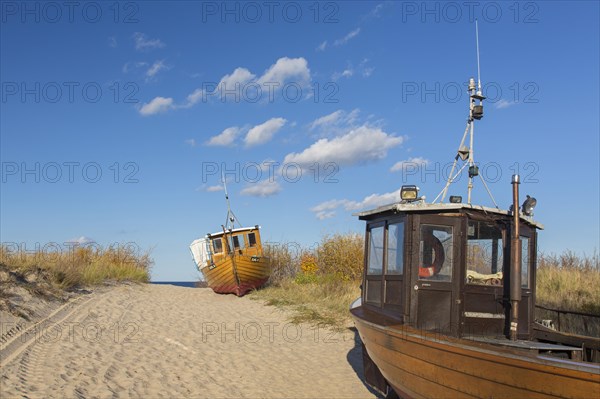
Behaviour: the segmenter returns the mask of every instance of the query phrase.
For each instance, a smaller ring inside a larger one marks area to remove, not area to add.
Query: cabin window
[[[220,238],[216,238],[212,240],[212,241],[214,253],[221,253],[223,250],[222,243],[222,239]]]
[[[244,244],[243,235],[236,235],[232,237],[233,245],[232,245],[235,250],[243,250],[244,248]]]
[[[248,243],[249,247],[253,247],[257,245],[256,237],[255,233],[248,233],[247,237],[248,239]]]
[[[486,285],[502,285],[503,277],[503,252],[502,231],[497,225],[489,223],[474,221],[469,221],[468,226],[466,264],[466,282],[471,284]]]
[[[384,227],[382,226],[371,228],[369,236],[369,248],[368,265],[367,274],[372,275],[382,275],[383,259],[383,239]]]
[[[418,273],[419,279],[423,280],[440,281],[452,281],[454,241],[453,243],[453,228],[449,226],[445,226],[422,224],[420,230],[420,260]]]
[[[529,237],[521,236],[521,284],[523,288],[529,288]]]
[[[388,225],[387,246],[387,265],[386,274],[400,275],[403,274],[403,255],[404,233],[404,222],[390,224]]]

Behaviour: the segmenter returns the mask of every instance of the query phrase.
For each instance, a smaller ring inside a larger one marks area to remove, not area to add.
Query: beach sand
[[[0,397],[5,398],[90,397],[197,398],[367,398],[376,396],[363,384],[362,355],[356,334],[350,330],[340,333],[304,324],[295,325],[289,322],[285,312],[249,298],[215,294],[209,289],[147,284],[118,286],[97,290],[46,312],[38,324],[29,323],[17,328],[14,320],[3,318],[0,378]]]

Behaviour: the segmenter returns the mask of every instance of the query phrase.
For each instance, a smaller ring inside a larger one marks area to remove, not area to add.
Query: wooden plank
[[[438,362],[439,358],[431,359],[436,355],[432,354],[421,359],[397,350],[390,351],[389,349],[372,342],[370,347],[377,353],[377,357],[389,364],[394,365],[405,372],[410,370],[412,374],[455,391],[455,396],[459,391],[461,395],[468,395],[474,397],[489,397],[491,392],[502,397],[518,398],[522,397],[544,399],[553,398],[556,396],[533,392],[527,389],[519,388],[490,379],[483,378],[466,373],[462,370],[452,369],[442,366],[442,362]]]

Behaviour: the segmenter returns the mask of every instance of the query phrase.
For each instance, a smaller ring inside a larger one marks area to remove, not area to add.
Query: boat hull
[[[270,271],[267,258],[263,257],[240,255],[232,257],[227,257],[222,259],[211,266],[205,267],[201,270],[208,286],[216,293],[225,294],[234,294],[238,296],[242,296],[254,289],[258,289],[265,284],[269,277]]]
[[[579,398],[600,397],[600,367],[596,365],[532,355],[523,355],[515,351],[500,350],[495,346],[464,339],[453,339],[401,325],[385,325],[375,316],[369,316],[369,311],[360,306],[351,310],[358,331],[368,354],[390,386],[402,397],[425,398],[526,398]]]

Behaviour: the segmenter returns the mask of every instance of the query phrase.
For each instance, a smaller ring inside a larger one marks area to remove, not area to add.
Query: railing
[[[576,311],[552,308],[540,305],[536,305],[536,319],[550,319],[555,320],[556,323],[555,328],[559,331],[588,336],[596,337],[600,336],[600,315]],[[553,314],[557,317],[547,317]]]

